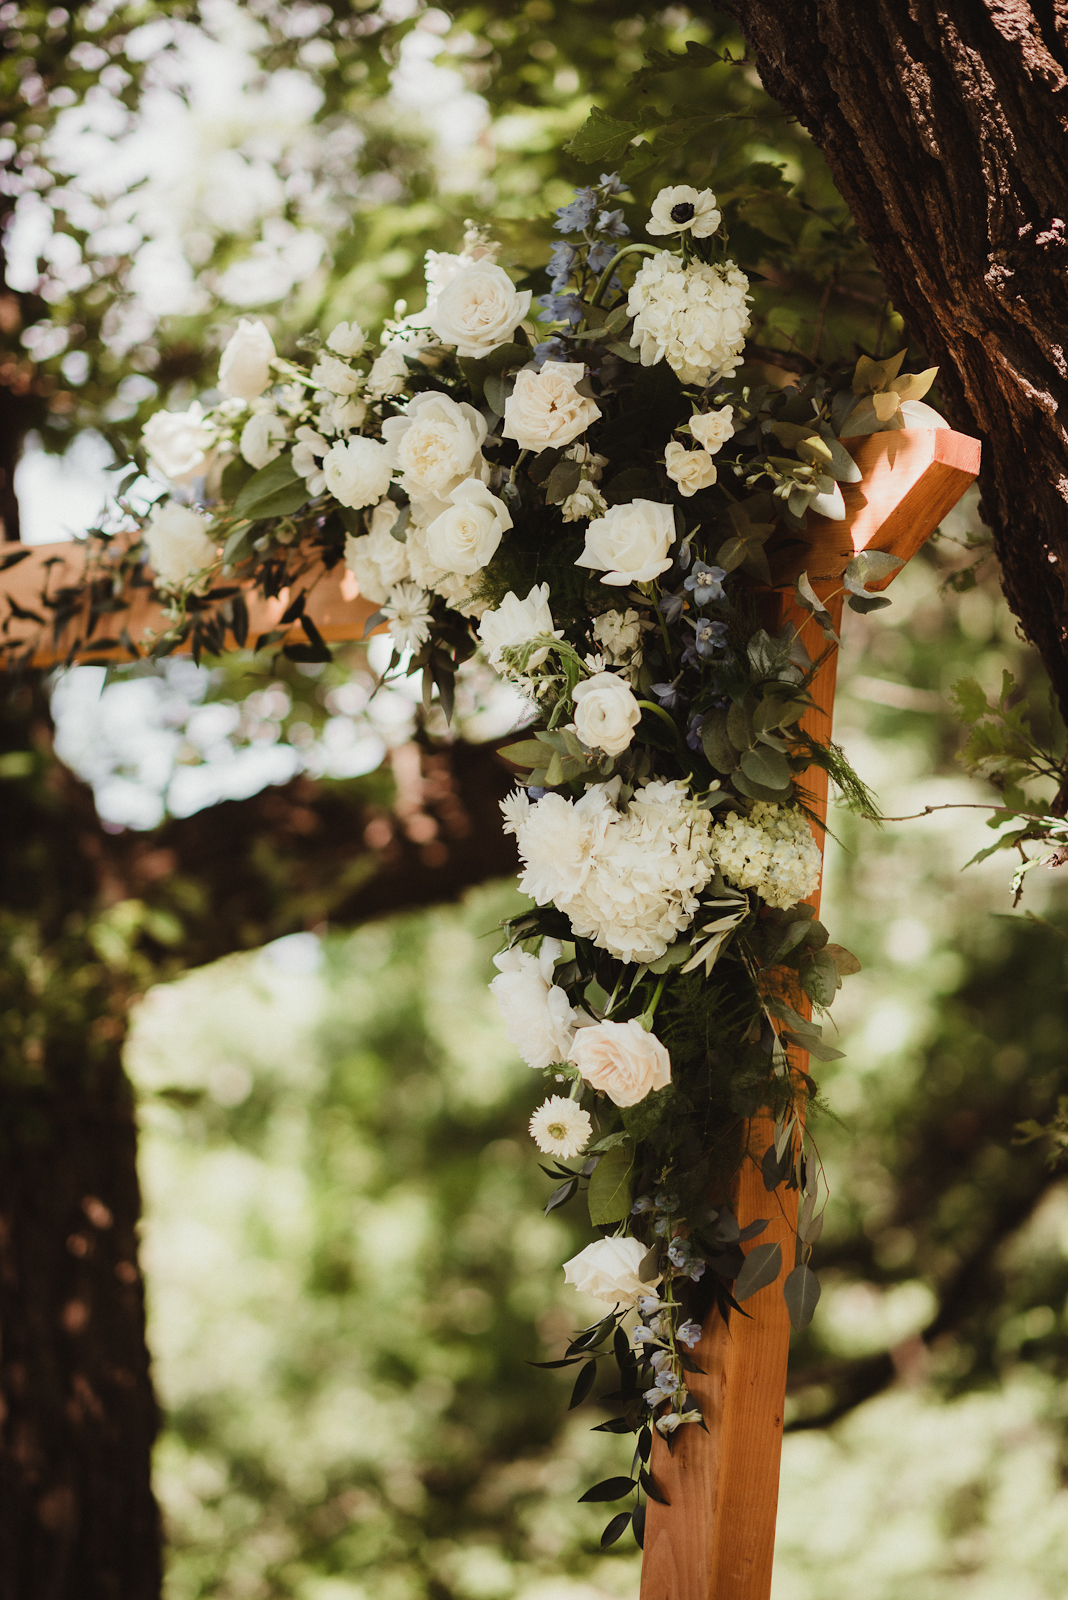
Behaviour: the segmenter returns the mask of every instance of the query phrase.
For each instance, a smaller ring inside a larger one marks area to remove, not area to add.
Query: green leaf
[[[625,470],[601,486],[604,498],[611,505],[628,503],[638,498],[654,498],[658,491],[655,475],[644,468],[634,467]]]
[[[577,462],[562,459],[552,469],[546,485],[546,500],[548,504],[559,504],[576,490],[581,480],[581,468]]]
[[[287,453],[278,457],[248,479],[238,495],[233,507],[233,515],[238,518],[257,519],[266,514],[261,509],[262,503],[281,492],[299,484],[302,492],[301,505],[308,498],[304,482],[294,470],[291,455]]]
[[[574,1409],[586,1399],[592,1389],[596,1379],[597,1363],[595,1359],[591,1359],[583,1365],[576,1379],[569,1404],[568,1409]]]
[[[631,1521],[632,1512],[622,1512],[613,1517],[602,1533],[600,1540],[600,1549],[606,1549],[616,1542],[626,1530]],[[611,1431],[606,1424],[602,1424],[600,1428],[593,1431]],[[630,1431],[630,1424],[625,1422],[625,1426],[617,1431]]]
[[[525,366],[532,359],[532,351],[528,344],[506,343],[496,347],[483,359],[489,372],[499,374]]]
[[[739,1303],[745,1300],[776,1280],[782,1267],[782,1255],[780,1243],[757,1245],[746,1255],[744,1264],[733,1288],[734,1297]]]
[[[618,1476],[604,1480],[591,1488],[579,1498],[579,1503],[590,1502],[605,1502],[617,1500],[629,1494],[636,1486],[635,1481],[629,1477]]]
[[[826,953],[830,955],[840,976],[852,975],[862,970],[862,966],[858,958],[845,948],[835,943],[829,943],[826,947]]]
[[[234,500],[240,493],[245,484],[252,478],[254,469],[238,455],[228,462],[222,473],[220,487],[222,498],[227,501]]]
[[[783,1291],[792,1326],[798,1331],[802,1331],[811,1322],[821,1291],[817,1276],[808,1265],[801,1265],[794,1268],[784,1282]]]
[[[675,1090],[671,1084],[663,1089],[649,1093],[644,1099],[633,1106],[623,1109],[623,1121],[628,1133],[632,1139],[639,1141],[647,1137],[661,1122],[675,1095]]]
[[[725,711],[719,709],[707,713],[702,723],[701,736],[703,750],[712,767],[718,772],[725,775],[734,771],[738,763],[738,754],[728,734],[728,717]]]
[[[252,515],[257,521],[272,517],[288,515],[300,510],[307,502],[309,498],[307,487],[303,478],[255,503]]]
[[[864,550],[854,557],[847,566],[843,575],[843,580],[847,589],[852,593],[860,592],[871,583],[888,579],[896,573],[904,564],[903,560],[891,554],[875,550]]]
[[[535,768],[547,764],[549,754],[546,745],[537,740],[530,739],[501,748],[498,753],[513,764],[529,768]]]
[[[975,678],[963,678],[954,683],[950,692],[950,698],[955,712],[964,723],[972,723],[987,715],[990,709],[985,692]]]
[[[786,790],[792,781],[789,765],[785,756],[779,751],[764,745],[743,752],[741,759],[742,770],[750,780],[772,790]]]
[[[464,357],[457,357],[458,365],[471,390],[472,397],[476,400],[483,395],[483,390],[486,377],[490,369],[487,359]]]
[[[840,979],[836,963],[826,950],[821,950],[801,969],[801,981],[804,991],[815,1004],[825,1007],[830,1006],[840,985]]]
[[[605,348],[619,358],[631,364],[637,364],[640,360],[639,350],[628,343],[618,340],[612,340],[606,344]]]
[[[602,1156],[590,1179],[588,1193],[590,1217],[593,1224],[599,1226],[624,1220],[629,1214],[632,1201],[631,1174],[634,1158],[634,1146],[628,1142],[615,1147]]]
[[[484,382],[484,394],[486,402],[498,416],[503,416],[506,404],[514,389],[515,383],[514,379],[491,372],[486,375]]]
[[[564,148],[565,152],[585,163],[605,163],[611,166],[619,162],[635,136],[641,131],[640,124],[620,121],[594,106],[587,119]]]
[[[743,701],[734,701],[727,711],[726,730],[731,744],[740,752],[748,751],[754,744],[754,737],[750,713]]]
[[[667,949],[663,956],[649,964],[648,970],[655,975],[661,975],[687,960],[691,952],[691,946],[688,941],[677,941]]]

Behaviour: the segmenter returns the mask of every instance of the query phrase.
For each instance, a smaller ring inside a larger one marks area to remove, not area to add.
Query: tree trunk
[[[870,0],[719,0],[717,8],[737,18],[747,38],[766,89],[810,131],[882,272],[895,305],[941,370],[939,382],[947,416],[956,430],[979,435],[983,443],[982,496],[1010,605],[1044,660],[1062,707],[1068,714],[1068,439],[1061,411],[1068,393],[1068,304],[1065,299],[1068,235],[1068,7],[1059,0]]]

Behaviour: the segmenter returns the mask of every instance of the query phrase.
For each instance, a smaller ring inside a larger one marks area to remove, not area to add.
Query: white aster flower
[[[326,342],[329,349],[339,356],[349,358],[359,355],[365,346],[367,336],[358,323],[341,322],[337,325],[328,336]]]
[[[279,456],[286,439],[286,426],[282,419],[272,412],[264,411],[251,416],[243,427],[240,438],[240,454],[247,463],[257,469],[261,469]]]
[[[747,817],[731,812],[712,829],[711,848],[726,880],[739,889],[753,889],[767,904],[783,910],[807,898],[818,887],[822,857],[805,816],[797,807],[758,800]]]
[[[389,631],[398,650],[417,650],[430,636],[431,613],[428,596],[418,585],[410,582],[401,582],[393,588],[381,610],[389,625]]]
[[[722,219],[716,204],[716,197],[709,188],[699,191],[690,185],[677,185],[663,188],[653,202],[650,220],[647,224],[647,233],[656,236],[679,234],[689,231],[696,238],[710,237],[717,230]]]
[[[524,790],[517,789],[499,803],[503,818],[503,832],[507,835],[515,836],[528,818],[532,803]]]
[[[665,466],[668,477],[677,484],[680,492],[684,497],[690,497],[699,491],[714,485],[717,479],[717,468],[709,453],[704,450],[687,451],[680,442],[672,440],[665,447]]]
[[[703,384],[732,375],[742,360],[742,353],[749,328],[748,294],[749,282],[733,261],[711,266],[695,260],[686,265],[673,253],[664,251],[649,259],[636,277],[628,298],[628,313],[635,318],[630,343],[639,350],[642,364],[648,366],[665,359],[684,383]]]
[[[553,984],[554,965],[562,950],[559,940],[545,938],[537,956],[513,948],[493,957],[499,975],[491,981],[490,988],[505,1024],[507,1037],[530,1067],[540,1070],[567,1059],[572,1043],[576,1016],[564,990]]]
[[[574,1158],[584,1151],[593,1132],[590,1115],[575,1102],[562,1096],[549,1097],[535,1112],[529,1122],[529,1132],[541,1151],[560,1158]]]
[[[715,454],[736,432],[733,420],[733,406],[728,405],[706,413],[696,413],[690,420],[690,431],[693,438],[711,454]]]

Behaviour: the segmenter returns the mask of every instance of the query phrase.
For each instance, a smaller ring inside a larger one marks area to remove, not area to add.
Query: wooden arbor
[[[746,1304],[753,1320],[734,1316],[729,1333],[714,1315],[695,1354],[707,1376],[687,1379],[707,1421],[708,1432],[684,1428],[672,1456],[657,1436],[652,1467],[671,1505],[648,1504],[641,1600],[769,1600],[790,1328],[779,1282],[760,1291]],[[778,586],[768,598],[766,624],[774,630],[793,620],[815,659],[825,650],[821,632],[808,613],[797,609],[792,598],[793,579],[803,569],[837,623],[842,609],[841,575],[849,560],[862,550],[882,550],[908,561],[979,473],[978,442],[943,428],[877,434],[849,444],[864,477],[844,490],[848,516],[842,523],[810,518],[810,543],[774,573]],[[64,544],[1,551],[11,564],[0,567],[0,596],[16,604],[0,606],[0,642],[27,644],[42,631],[33,613],[45,582],[51,591],[71,581],[84,557],[80,547]],[[359,639],[372,607],[358,596],[352,577],[338,569],[309,586],[308,610],[323,636],[332,642]],[[771,1210],[774,1219],[760,1242],[784,1242],[784,1275],[791,1267],[796,1204],[769,1204],[757,1163],[747,1162],[738,1177],[733,1202],[741,1225]],[[817,706],[805,720],[809,730],[824,740],[830,735],[837,659],[832,651],[812,684]],[[100,623],[95,635],[113,634],[124,624],[132,639],[161,624],[160,610],[144,590],[136,592],[124,617]],[[251,636],[278,628],[291,598],[285,593],[275,601],[248,599]],[[768,1119],[756,1118],[749,1143],[758,1160],[772,1137]],[[63,638],[38,650],[34,662],[42,667],[66,658]],[[825,812],[826,776],[813,768],[808,785]],[[81,658],[99,661],[122,652],[106,648]]]

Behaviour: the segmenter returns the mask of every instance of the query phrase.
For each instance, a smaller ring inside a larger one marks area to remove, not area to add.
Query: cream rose
[[[221,355],[218,378],[219,387],[224,396],[250,401],[261,395],[271,382],[271,363],[276,353],[270,333],[262,321],[241,318]]]
[[[521,600],[513,591],[507,592],[498,609],[485,612],[478,628],[490,665],[500,670],[503,664],[502,652],[507,648],[516,648],[539,636],[562,637],[562,631],[555,629],[549,602],[549,583],[545,583],[531,588],[525,600]],[[528,663],[528,671],[541,666],[548,656],[548,648],[533,651]]]
[[[263,412],[252,416],[244,426],[240,438],[240,454],[247,463],[257,469],[265,467],[280,454],[286,438],[286,427],[282,419],[273,413]]]
[[[148,420],[142,432],[142,439],[149,457],[164,477],[176,484],[186,483],[196,476],[205,476],[210,465],[210,453],[216,437],[212,424],[207,420],[199,403],[194,402],[185,413],[157,412]]]
[[[322,354],[311,369],[310,380],[317,388],[338,396],[351,396],[361,386],[364,380],[363,374],[335,356]]]
[[[579,738],[589,747],[601,750],[613,757],[620,755],[632,742],[634,730],[641,718],[641,710],[631,688],[621,676],[610,672],[600,672],[576,685],[573,694],[575,705],[575,728]]]
[[[487,420],[473,407],[434,390],[415,395],[405,415],[387,418],[382,425],[383,436],[393,465],[402,472],[404,487],[412,498],[446,500],[452,490],[471,477],[481,477],[485,465],[480,451],[487,434]]]
[[[149,522],[143,533],[151,566],[157,577],[159,587],[169,590],[181,590],[216,560],[217,547],[214,539],[210,536],[208,519],[194,510],[169,500],[154,508]]]
[[[674,513],[670,506],[642,499],[636,499],[629,503],[610,507],[604,516],[593,521],[587,526],[585,549],[575,564],[604,572],[602,583],[619,586],[651,581],[671,567],[670,548],[676,537]]]
[[[595,1088],[603,1090],[614,1104],[621,1107],[635,1106],[651,1092],[666,1087],[671,1081],[670,1054],[655,1035],[645,1031],[636,1018],[623,1023],[606,1022],[578,1030],[573,1043],[569,1059],[577,1066],[582,1077]]]
[[[517,376],[514,391],[505,404],[503,438],[516,440],[520,448],[538,452],[548,448],[566,446],[603,414],[593,400],[578,393],[576,386],[584,377],[586,369],[582,363],[546,362],[538,372],[523,370]]]
[[[357,436],[347,441],[337,443],[328,451],[323,461],[323,470],[329,492],[342,504],[353,509],[359,509],[379,501],[387,491],[391,475],[388,453],[383,445],[373,440]]]
[[[717,481],[717,468],[709,453],[704,450],[687,451],[683,445],[675,440],[667,444],[665,451],[665,465],[668,477],[676,483],[682,496],[689,497],[701,490],[712,486]]]
[[[340,356],[350,358],[360,354],[365,346],[367,336],[358,323],[341,322],[333,329],[326,341],[328,348]]]
[[[693,438],[711,454],[715,454],[734,434],[733,407],[728,405],[707,413],[698,413],[690,418],[690,431]]]
[[[518,293],[504,269],[483,259],[472,263],[454,277],[439,294],[436,305],[428,320],[433,331],[444,343],[455,346],[460,356],[478,358],[489,354],[494,348],[511,340],[516,328],[528,314],[532,295],[530,289]]]
[[[387,498],[374,508],[370,518],[370,532],[360,536],[349,534],[346,539],[344,560],[347,567],[356,577],[361,595],[376,605],[381,605],[387,600],[390,589],[411,576],[406,545],[392,537],[392,528],[397,520],[398,507]]]
[[[383,349],[370,368],[367,380],[367,392],[373,399],[399,394],[404,388],[408,375],[408,367],[401,348],[395,345],[390,345]]]
[[[498,547],[503,533],[513,526],[507,507],[481,481],[471,479],[457,487],[449,496],[452,506],[432,521],[427,529],[426,540],[429,559],[445,572],[470,577],[486,566]]]
[[[650,1294],[663,1275],[658,1273],[646,1282],[639,1277],[639,1271],[649,1249],[639,1240],[629,1237],[598,1239],[564,1264],[565,1281],[581,1292],[604,1301],[634,1307],[640,1297]]]

